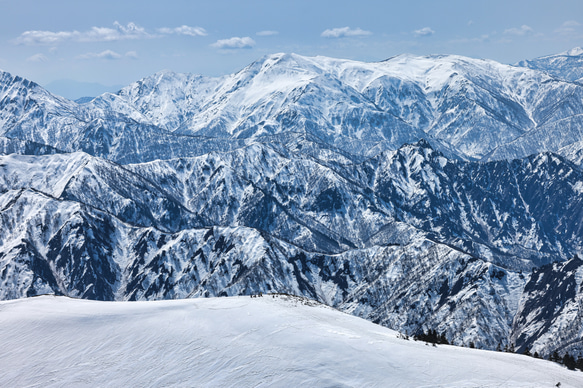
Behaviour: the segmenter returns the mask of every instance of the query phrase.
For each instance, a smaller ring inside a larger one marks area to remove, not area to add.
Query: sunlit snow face
[[[0,341],[19,351],[0,354],[1,363],[11,372],[0,375],[0,384],[8,386],[38,382],[45,384],[55,379],[70,386],[82,383],[146,385],[154,380],[162,384],[213,385],[253,385],[259,383],[297,385],[308,380],[314,385],[351,383],[360,386],[391,384],[416,386],[430,384],[451,385],[467,384],[554,385],[559,379],[564,387],[575,387],[583,382],[579,375],[555,364],[518,355],[446,346],[430,347],[423,343],[398,338],[398,333],[355,317],[297,298],[280,295],[273,297],[267,295],[261,299],[245,297],[138,303],[119,302],[113,303],[82,301],[49,296],[14,302],[0,302],[0,306],[5,313],[0,316]],[[189,367],[195,360],[197,368]],[[35,374],[27,373],[34,368]]]

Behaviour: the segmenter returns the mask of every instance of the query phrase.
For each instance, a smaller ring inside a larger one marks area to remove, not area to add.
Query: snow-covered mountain
[[[458,387],[465,386],[530,387],[580,387],[583,383],[583,375],[554,363],[521,355],[455,347],[444,345],[433,347],[418,341],[400,339],[396,332],[302,298],[265,295],[260,298],[215,298],[141,303],[84,301],[57,297],[41,297],[18,301],[0,302],[0,342],[4,345],[0,357],[0,385],[8,387],[27,386],[59,387],[64,386],[158,386],[173,387],[196,386],[324,386],[387,387],[420,386]]]
[[[218,79],[211,79],[164,72],[142,80],[122,90],[112,106],[114,110],[128,114],[137,109],[147,122],[153,122],[173,132],[227,138],[246,138],[291,131],[310,133],[351,153],[369,155],[384,149],[395,149],[405,143],[425,138],[444,152],[449,150],[462,158],[493,160],[522,157],[542,151],[554,151],[580,140],[581,115],[583,111],[582,86],[558,80],[540,71],[504,65],[491,61],[452,56],[417,57],[409,55],[401,55],[379,63],[366,63],[319,57],[310,58],[292,54],[278,54],[265,57],[235,74]],[[172,94],[158,91],[175,90]]]
[[[583,314],[579,257],[583,256],[583,93],[583,86],[541,70],[455,56],[398,56],[376,64],[290,54],[266,56],[235,74],[217,78],[161,72],[126,87],[116,94],[106,94],[80,104],[52,95],[33,82],[0,72],[0,236],[0,299],[15,299],[47,293],[102,300],[146,300],[237,295],[273,291],[301,295],[411,335],[434,328],[455,344],[492,349],[506,345],[547,355],[554,351],[583,354],[583,335],[577,323]]]
[[[38,143],[69,152],[80,150],[121,163],[139,162],[177,157],[197,156],[213,150],[235,149],[249,144],[249,140],[262,142],[281,141],[281,135],[303,134],[302,139],[314,139],[356,156],[373,156],[384,150],[395,150],[402,145],[424,138],[446,155],[466,159],[495,160],[518,158],[544,151],[557,151],[581,141],[580,129],[583,125],[583,85],[558,79],[545,71],[450,55],[421,57],[402,55],[375,64],[320,57],[305,57],[293,54],[275,54],[263,58],[232,75],[214,78],[164,71],[130,85],[116,94],[107,93],[85,104],[77,104],[52,95],[34,83],[3,73],[0,78],[1,136]]]
[[[233,146],[237,146],[237,141],[226,142],[219,140],[194,138],[190,136],[175,135],[150,123],[137,122],[131,116],[116,112],[108,106],[101,106],[97,101],[93,104],[79,104],[51,94],[35,83],[0,71],[0,145],[5,153],[24,150],[28,153],[44,154],[45,153],[82,151],[111,160],[122,163],[173,157],[198,155],[217,149],[228,149]],[[99,98],[106,99],[109,93]]]
[[[327,166],[308,156],[286,156],[261,143],[226,153],[211,153],[198,157],[121,166],[81,153],[34,156],[11,155],[0,158],[0,248],[0,297],[7,299],[50,293],[105,300],[142,300],[247,294],[272,291],[302,295],[410,334],[429,329],[440,329],[454,344],[470,344],[492,349],[516,336],[515,346],[521,346],[519,334],[547,321],[544,315],[523,327],[514,325],[532,268],[582,253],[581,231],[583,173],[571,163],[549,153],[510,162],[462,162],[445,158],[423,141],[357,164]],[[543,355],[563,346],[555,340],[552,348],[538,345],[532,337],[528,345]],[[481,306],[482,314],[475,316],[476,306]]]
[[[553,76],[563,80],[580,83],[583,82],[583,48],[577,47],[558,54],[545,56],[529,60],[520,61],[516,66],[526,67],[537,70],[545,71]]]

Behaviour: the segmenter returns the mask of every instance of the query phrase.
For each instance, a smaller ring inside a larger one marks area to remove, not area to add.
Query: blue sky
[[[28,78],[72,98],[93,93],[98,85],[123,86],[163,69],[214,76],[235,72],[261,56],[278,52],[293,52],[305,55],[321,55],[367,61],[377,61],[402,53],[425,54],[457,54],[509,63],[564,51],[583,44],[583,1],[579,0],[512,0],[466,1],[450,0],[438,1],[416,0],[402,1],[254,0],[248,1],[218,0],[204,1],[102,0],[96,1],[74,0],[0,0],[0,69]],[[70,87],[64,89],[67,79]]]

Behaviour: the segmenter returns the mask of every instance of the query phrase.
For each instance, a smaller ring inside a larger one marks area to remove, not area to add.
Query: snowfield
[[[305,299],[280,295],[275,297],[267,295],[261,298],[239,297],[140,302],[102,302],[47,296],[0,302],[0,387],[170,387],[174,386],[233,387],[301,386],[312,387],[553,387],[560,381],[562,387],[583,387],[583,373],[570,371],[558,364],[519,355],[440,345],[436,347],[397,338],[397,332]]]

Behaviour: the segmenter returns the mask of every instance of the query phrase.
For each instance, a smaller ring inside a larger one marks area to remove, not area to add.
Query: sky
[[[378,61],[403,53],[420,55],[451,54],[490,59],[511,64],[520,60],[558,53],[583,45],[583,0],[410,0],[406,1],[372,0],[347,1],[343,0],[205,0],[114,0],[0,0],[0,69],[32,80],[67,98],[96,95],[107,89],[115,90],[164,69],[213,76],[233,73],[265,55],[282,52],[313,56],[317,55],[366,61]]]

